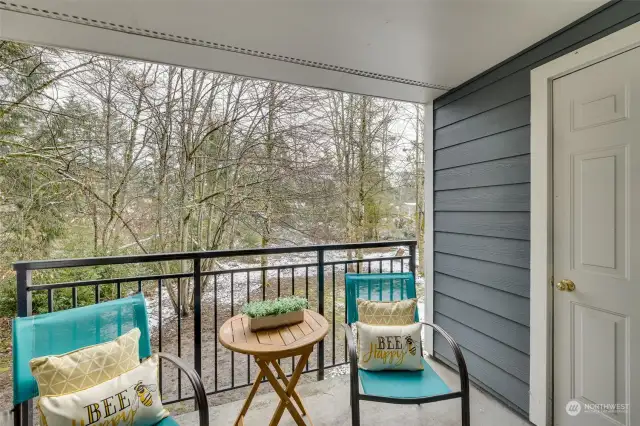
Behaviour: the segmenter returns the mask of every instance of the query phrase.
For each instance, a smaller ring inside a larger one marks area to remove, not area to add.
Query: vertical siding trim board
[[[551,306],[539,303],[535,291],[547,292],[546,278],[532,290],[531,283],[537,283],[548,267],[530,269],[535,259],[532,248],[540,247],[540,225],[534,216],[546,213],[532,203],[532,185],[538,194],[540,183],[532,184],[544,171],[535,168],[541,152],[532,153],[530,141],[536,139],[536,150],[549,134],[536,133],[535,139],[529,135],[534,131],[531,118],[544,116],[531,105],[532,69],[555,59],[577,57],[566,54],[580,47],[579,54],[597,44],[589,44],[606,36],[620,38],[615,31],[640,21],[640,1],[612,1],[435,100],[428,133],[433,137],[428,181],[431,186],[429,194],[435,213],[429,217],[427,229],[433,252],[428,252],[432,264],[427,277],[437,294],[430,294],[437,323],[451,327],[453,339],[459,339],[472,360],[468,372],[480,386],[487,389],[518,412],[526,414],[533,423],[540,426],[552,421],[550,361],[539,366],[537,359],[548,356],[547,341],[536,340],[534,331],[546,324],[540,313],[531,311],[531,306]],[[511,301],[495,304],[489,299],[491,292],[498,292]],[[434,351],[445,360],[447,353],[436,337]],[[505,327],[492,331],[487,328],[492,320]],[[529,332],[531,358],[523,342]],[[473,318],[478,318],[479,331],[474,330]],[[532,370],[546,371],[549,375],[532,374]],[[499,382],[490,372],[501,371]],[[512,336],[515,329],[526,336]],[[503,304],[512,304],[511,309],[504,309]]]
[[[430,102],[425,105],[424,130],[424,149],[425,163],[424,167],[425,173],[424,198],[425,226],[424,239],[425,297],[424,308],[425,316],[424,320],[430,323],[434,322],[434,276],[435,266],[434,233],[429,231],[434,229],[434,218],[435,212],[434,201],[434,130],[433,121],[434,117],[433,104],[434,103]],[[423,327],[423,331],[424,349],[431,355],[434,351],[434,333],[432,327]]]

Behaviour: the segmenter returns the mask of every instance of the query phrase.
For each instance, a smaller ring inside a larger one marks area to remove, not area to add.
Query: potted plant
[[[249,317],[249,323],[251,331],[261,330],[299,323],[304,321],[304,311],[308,306],[308,302],[306,298],[295,296],[290,296],[273,300],[257,301],[247,303],[243,308],[243,313]]]

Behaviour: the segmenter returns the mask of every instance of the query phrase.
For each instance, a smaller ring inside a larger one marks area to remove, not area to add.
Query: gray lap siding
[[[523,415],[529,412],[529,353],[530,171],[530,70],[640,20],[640,1],[625,0],[611,2],[562,30],[442,96],[434,101],[434,257],[434,321],[445,328],[462,347],[474,382]],[[448,364],[455,366],[453,355],[444,339],[434,338],[435,357]]]

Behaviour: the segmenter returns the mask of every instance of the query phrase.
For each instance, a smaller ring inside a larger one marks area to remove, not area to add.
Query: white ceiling
[[[0,3],[0,37],[176,64],[315,86],[415,101],[428,101],[445,92],[427,86],[454,87],[570,23],[606,2],[602,0],[209,0],[13,0],[14,7],[8,1]],[[236,48],[250,49],[257,52],[322,63],[313,67],[277,60],[236,53]],[[357,75],[359,71],[382,74],[387,81]],[[221,50],[201,45],[200,41],[228,45]],[[176,43],[177,36],[196,39],[195,44]],[[164,34],[151,38],[129,33],[153,34],[153,30]],[[330,70],[334,67],[349,67],[348,73]],[[389,77],[415,81],[409,85]],[[98,27],[113,28],[130,34],[104,29]]]

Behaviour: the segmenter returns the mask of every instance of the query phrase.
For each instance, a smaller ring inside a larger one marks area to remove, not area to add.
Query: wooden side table
[[[250,331],[248,317],[244,315],[237,315],[226,321],[220,329],[219,340],[221,344],[232,351],[253,356],[260,371],[233,426],[243,426],[245,416],[258,389],[262,380],[266,377],[280,398],[280,402],[269,424],[271,426],[278,425],[286,407],[298,426],[306,425],[302,416],[306,416],[310,424],[312,423],[299,395],[294,389],[313,350],[313,346],[327,335],[329,329],[329,325],[325,318],[316,312],[305,310],[303,323],[255,332]],[[289,380],[276,360],[292,356],[301,356]],[[282,386],[270,368],[273,367],[285,386]],[[297,407],[292,403],[292,399],[296,401]]]

